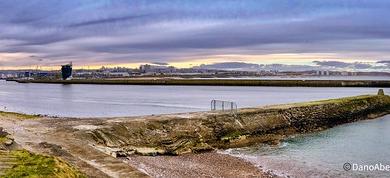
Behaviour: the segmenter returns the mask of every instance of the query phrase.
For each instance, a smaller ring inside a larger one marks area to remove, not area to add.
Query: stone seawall
[[[132,154],[151,155],[165,154],[174,155],[190,152],[199,152],[211,150],[215,148],[226,148],[246,146],[261,143],[278,144],[280,140],[285,138],[290,135],[315,131],[332,127],[341,124],[366,119],[376,118],[390,112],[390,97],[385,95],[364,95],[360,96],[311,102],[272,106],[253,108],[240,109],[236,115],[232,115],[228,113],[216,112],[202,112],[182,114],[138,117],[131,119],[120,119],[106,120],[91,129],[86,129],[78,134],[90,140],[97,148],[110,153],[116,156]]]
[[[17,80],[17,82],[22,83],[39,83],[62,84],[93,84],[116,85],[189,85],[212,86],[274,86],[297,87],[390,87],[390,81],[378,80],[265,80],[243,79],[238,80],[234,79],[141,79],[140,78],[136,79],[108,80],[106,79],[84,79],[62,80]]]

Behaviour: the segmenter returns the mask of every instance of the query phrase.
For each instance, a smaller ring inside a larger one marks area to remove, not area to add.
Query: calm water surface
[[[0,110],[26,113],[33,114],[43,114],[55,116],[82,117],[101,117],[132,116],[170,113],[200,111],[206,111],[210,109],[210,100],[217,99],[235,101],[239,107],[248,107],[262,105],[276,104],[334,98],[364,94],[375,94],[379,88],[316,88],[294,87],[239,87],[217,86],[160,86],[114,85],[71,85],[49,84],[21,84],[13,82],[0,81]]]
[[[43,114],[61,116],[84,117],[132,116],[141,115],[196,111],[209,110],[210,100],[217,99],[236,101],[239,107],[248,107],[262,105],[286,103],[324,99],[365,94],[375,94],[379,88],[316,88],[294,87],[232,87],[210,86],[142,86],[120,85],[69,85],[47,84],[20,84],[13,82],[0,81],[0,106],[1,110],[38,114]],[[390,122],[390,115],[379,119],[347,124],[317,133],[302,135],[287,140],[278,147],[263,146],[240,149],[227,150],[226,153],[244,158],[265,169],[273,170],[280,175],[289,175],[295,177],[389,177],[389,172],[360,172],[344,171],[342,167],[345,162],[360,164],[390,164]],[[384,91],[390,93],[389,88]]]
[[[346,124],[330,129],[316,133],[297,136],[287,140],[278,147],[263,146],[240,149],[236,149],[225,151],[230,154],[244,158],[267,170],[273,170],[277,174],[286,176],[289,175],[293,177],[390,177],[390,172],[382,171],[345,171],[342,165],[346,163],[364,165],[373,165],[381,163],[384,165],[390,165],[390,115],[378,119]]]

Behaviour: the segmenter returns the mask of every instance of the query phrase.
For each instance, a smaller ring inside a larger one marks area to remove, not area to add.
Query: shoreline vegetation
[[[13,112],[4,111],[0,111],[0,117],[11,117],[15,119],[22,119],[20,120],[27,119],[38,119],[44,116],[42,115],[38,115],[28,114]]]
[[[0,177],[4,178],[13,177],[73,177],[82,178],[87,177],[74,167],[63,160],[57,157],[48,155],[33,153],[25,149],[20,147],[14,140],[10,134],[4,131],[2,127],[0,127]],[[20,116],[13,113],[7,116]]]
[[[8,158],[7,160],[10,166],[9,168],[4,171],[3,175],[0,174],[0,177],[59,177],[63,177],[86,178],[86,176],[81,173],[76,169],[64,161],[56,157],[37,154],[32,153],[26,150],[14,150],[7,152],[0,152],[0,158]],[[0,163],[1,164],[5,164],[4,163]]]
[[[191,85],[218,86],[272,86],[295,87],[390,87],[390,80],[386,81],[387,80],[272,80],[250,79],[241,79],[237,80],[233,79],[183,79],[161,78],[136,78],[134,79],[83,79],[61,80],[22,80],[24,79],[16,80],[11,80],[21,83],[35,83],[58,84],[91,84],[114,85]]]
[[[187,177],[192,175],[205,176],[218,176],[212,169],[225,170],[219,173],[227,177],[244,177],[248,175],[259,177],[273,177],[272,172],[268,173],[241,159],[218,153],[220,149],[243,147],[260,144],[278,145],[281,141],[293,135],[319,131],[342,124],[367,119],[373,119],[390,113],[390,96],[385,95],[381,89],[377,95],[365,95],[335,99],[240,109],[235,115],[225,112],[200,112],[130,117],[107,118],[94,119],[60,118],[54,119],[50,117],[15,113],[0,112],[0,125],[8,133],[1,140],[9,146],[10,140],[20,149],[27,149],[29,154],[23,154],[27,160],[42,153],[52,157],[42,157],[42,159],[65,160],[64,164],[73,166],[66,168],[77,175],[69,177],[81,177],[85,175],[95,177],[154,177],[162,175],[168,177]],[[182,165],[183,161],[189,164]],[[80,175],[75,168],[79,169]],[[203,168],[207,166],[210,170]],[[167,163],[166,168],[163,163]]]

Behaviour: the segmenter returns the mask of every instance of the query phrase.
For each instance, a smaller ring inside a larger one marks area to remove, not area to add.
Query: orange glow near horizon
[[[170,62],[169,61],[169,65],[179,68],[188,68],[201,65],[202,64],[209,64],[221,62],[242,62],[260,64],[271,64],[275,63],[282,64],[305,65],[311,65],[312,61],[319,60],[334,60],[346,62],[354,62],[358,61],[363,62],[374,62],[376,61],[362,60],[353,60],[345,58],[346,57],[341,58],[338,54],[328,53],[306,53],[302,54],[286,53],[283,54],[250,55],[231,54],[221,55],[206,56],[198,59],[194,58],[182,59],[175,59]],[[74,69],[98,69],[103,66],[111,68],[116,67],[138,68],[141,65],[151,63],[149,62],[123,63],[119,63],[115,64],[111,63],[103,63],[87,65],[78,65],[77,61],[73,61]],[[40,65],[38,61],[37,64],[33,65],[15,66],[0,66],[0,70],[33,70],[37,69],[44,70],[60,70],[60,64]],[[24,60],[34,54],[22,53],[0,53],[0,62],[13,63],[15,60],[15,63],[24,59]]]

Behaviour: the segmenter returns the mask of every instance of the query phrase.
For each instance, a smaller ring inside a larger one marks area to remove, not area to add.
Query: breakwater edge
[[[16,82],[23,83],[35,83],[58,84],[92,84],[115,85],[187,85],[194,86],[192,85],[211,86],[272,86],[295,87],[390,87],[390,81],[386,80],[269,80],[247,79],[242,79],[238,80],[232,79],[168,79],[164,78],[150,79],[145,79],[140,78],[136,79],[117,80],[99,79],[83,79],[61,80],[15,80]]]

